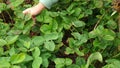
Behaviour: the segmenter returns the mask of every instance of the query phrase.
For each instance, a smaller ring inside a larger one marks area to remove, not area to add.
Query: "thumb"
[[[27,14],[31,12],[30,9],[31,8],[29,8],[25,10],[24,9],[23,14]]]

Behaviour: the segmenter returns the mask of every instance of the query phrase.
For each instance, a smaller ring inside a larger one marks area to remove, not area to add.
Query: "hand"
[[[40,13],[45,7],[42,3],[40,3],[35,6],[27,9],[23,11],[23,14],[29,14],[34,17]]]

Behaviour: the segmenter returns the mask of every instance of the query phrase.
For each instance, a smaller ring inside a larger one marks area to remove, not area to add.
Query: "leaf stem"
[[[119,53],[115,55],[114,54],[113,58],[120,56],[120,53]]]
[[[98,25],[101,21],[105,14],[105,12],[100,18],[95,25],[94,30],[95,30]]]

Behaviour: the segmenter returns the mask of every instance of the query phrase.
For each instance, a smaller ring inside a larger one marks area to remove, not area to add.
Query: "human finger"
[[[23,14],[27,14],[30,13],[30,9],[27,9],[23,11]]]

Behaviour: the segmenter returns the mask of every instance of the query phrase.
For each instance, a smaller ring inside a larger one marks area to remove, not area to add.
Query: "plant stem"
[[[113,58],[120,56],[120,53],[119,53],[115,55],[114,54]]]
[[[94,31],[104,16],[106,14],[104,13],[97,22],[94,28]]]
[[[1,13],[1,14],[3,18],[4,22],[6,22],[5,18],[3,13]]]
[[[12,18],[9,12],[7,10],[6,12],[9,16],[11,20],[11,23],[13,23]]]

